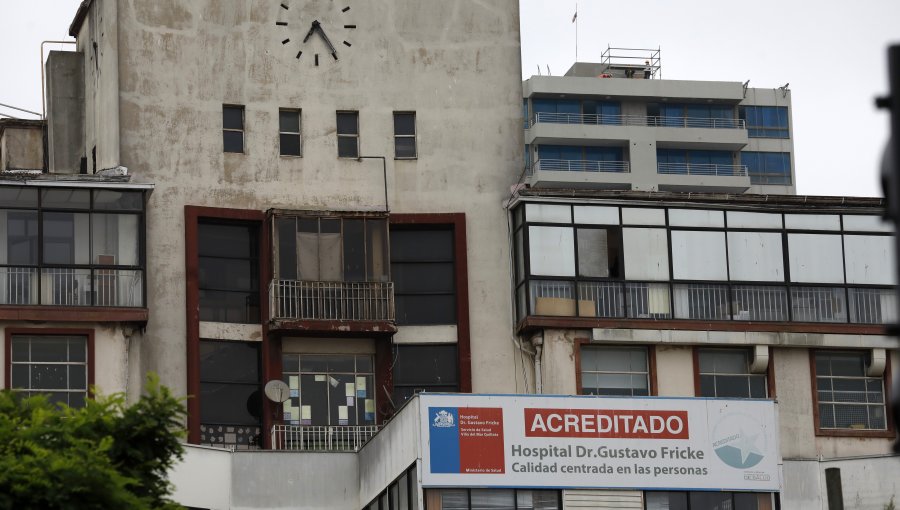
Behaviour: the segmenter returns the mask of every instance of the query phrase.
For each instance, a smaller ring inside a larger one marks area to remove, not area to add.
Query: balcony
[[[870,324],[889,324],[897,321],[897,298],[892,288],[829,287],[729,284],[601,281],[531,280],[528,286],[531,315],[565,317],[650,319],[675,319],[715,321],[788,322]]]
[[[658,162],[657,171],[660,191],[701,191],[729,193],[742,193],[749,189],[751,184],[746,165],[720,164],[676,163],[668,163]]]
[[[537,112],[532,119],[529,128],[540,123],[564,124],[603,125],[632,126],[715,129],[733,129],[746,130],[745,121],[740,119],[693,117],[670,117],[635,115],[614,115],[557,113]]]
[[[273,280],[269,285],[270,305],[270,319],[277,322],[308,321],[391,322],[395,321],[394,290],[393,282],[364,282]]]
[[[0,268],[0,305],[23,305],[115,307],[143,307],[143,272],[139,270],[56,268],[44,268],[7,266]]]
[[[271,446],[275,450],[310,451],[357,451],[372,437],[377,434],[381,427],[377,425],[353,426],[315,426],[273,425],[271,432]]]
[[[532,186],[553,187],[568,187],[575,185],[582,187],[613,189],[629,189],[631,180],[629,162],[625,161],[566,160],[552,159],[542,159],[535,162],[529,170],[529,182]]]

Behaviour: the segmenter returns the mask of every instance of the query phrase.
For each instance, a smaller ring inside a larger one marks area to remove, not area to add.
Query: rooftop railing
[[[746,129],[744,120],[739,119],[693,117],[682,117],[631,115],[580,114],[568,113],[559,113],[537,112],[532,118],[529,127],[539,123],[566,124],[638,126],[661,127],[720,129]]]
[[[706,164],[688,163],[668,163],[658,162],[658,174],[673,174],[690,175],[713,176],[748,176],[747,165]]]
[[[628,162],[624,161],[610,161],[578,160],[540,159],[533,166],[533,171],[559,171],[582,172],[601,172],[624,173],[630,172],[630,166]]]
[[[379,432],[381,426],[375,425],[351,426],[310,426],[282,425],[272,426],[271,435],[271,444],[273,449],[278,450],[311,451],[357,451],[371,438]]]
[[[271,318],[285,320],[335,320],[358,321],[393,321],[395,317],[393,282],[362,282],[273,280],[270,284]]]

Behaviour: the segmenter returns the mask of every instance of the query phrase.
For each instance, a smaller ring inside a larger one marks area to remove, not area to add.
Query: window
[[[428,489],[425,494],[426,506],[429,510],[486,510],[490,509],[503,510],[558,510],[562,508],[560,491],[546,490],[500,489]]]
[[[199,397],[201,430],[201,442],[205,444],[237,446],[245,448],[260,445],[261,419],[263,403],[261,394],[260,343],[254,342],[200,340],[200,393]]]
[[[657,492],[645,491],[645,510],[773,510],[772,495],[767,493],[715,492]]]
[[[395,111],[394,119],[395,158],[402,159],[413,159],[417,157],[416,136],[416,114],[412,112],[399,113]]]
[[[377,497],[368,505],[363,510],[418,510],[418,496],[417,473],[415,463],[395,480]]]
[[[200,320],[205,321],[237,323],[258,323],[260,319],[259,312],[259,279],[258,226],[251,224],[204,221],[199,224],[198,235]]]
[[[819,429],[871,430],[887,430],[885,410],[885,394],[883,377],[871,377],[866,375],[867,357],[865,353],[848,351],[842,352],[819,351],[814,353]]]
[[[279,109],[279,116],[280,156],[302,156],[302,149],[300,127],[300,110],[292,109]]]
[[[143,307],[143,192],[57,188],[46,189],[2,187],[0,193],[0,248],[0,304],[33,305]]]
[[[223,105],[223,142],[224,152],[233,153],[244,153],[244,107],[237,105]]]
[[[742,349],[698,349],[700,388],[700,396],[705,397],[732,398],[767,398],[767,382],[765,374],[750,374],[750,351]]]
[[[537,155],[541,170],[562,171],[589,171],[623,172],[628,169],[623,163],[624,159],[622,147],[600,147],[556,145],[538,145]]]
[[[323,355],[283,354],[283,377],[290,389],[291,398],[283,404],[283,420],[294,425],[324,425],[341,426],[374,425],[376,418],[376,388],[374,378],[372,355]]]
[[[458,371],[457,348],[456,344],[434,345],[401,345],[395,346],[396,352],[393,373],[394,392],[393,397],[394,403],[398,406],[420,391],[444,392],[455,392],[459,391],[458,382]]]
[[[792,184],[791,171],[790,153],[768,152],[758,152],[744,151],[740,153],[741,157],[741,164],[746,166],[752,184],[765,185],[788,185]]]
[[[665,127],[728,128],[734,128],[739,127],[734,120],[734,106],[726,105],[698,104],[669,104],[649,103],[647,107],[648,115],[648,124]]]
[[[88,366],[88,337],[84,335],[38,335],[12,334],[10,338],[10,374],[11,388],[27,395],[44,394],[53,402],[66,404],[72,407],[83,407],[87,394],[89,381]]]
[[[400,227],[391,230],[391,272],[395,288],[396,324],[412,325],[456,324],[456,280],[454,253],[454,231],[450,229],[420,229],[410,230]]]
[[[535,117],[534,122],[541,122],[571,124],[600,124],[617,125],[622,123],[620,102],[607,101],[558,99],[544,99],[534,98],[532,102],[532,112]]]
[[[787,107],[771,106],[743,106],[739,108],[739,118],[745,120],[746,125],[749,137],[774,138],[789,138],[788,113]]]
[[[648,356],[647,347],[583,346],[580,351],[581,361],[581,394],[588,395],[619,396],[650,396]]]
[[[346,158],[359,158],[359,117],[358,112],[352,112],[337,112],[337,130],[338,156]]]
[[[737,169],[734,164],[734,154],[728,151],[719,151],[672,149],[657,149],[658,173],[667,174],[712,175],[729,176],[736,174]]]

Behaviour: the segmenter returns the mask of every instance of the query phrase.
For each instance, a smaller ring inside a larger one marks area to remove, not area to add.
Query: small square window
[[[294,109],[279,109],[279,116],[280,156],[302,156],[302,151],[300,124],[300,110]]]
[[[7,365],[11,373],[11,388],[26,395],[42,394],[47,396],[52,402],[63,403],[73,407],[82,407],[87,396],[89,379],[87,359],[88,341],[87,337],[82,335],[58,336],[50,335],[12,335],[10,339],[12,356]]]
[[[646,347],[584,346],[581,350],[581,394],[588,395],[619,396],[650,396],[648,351]]]
[[[237,153],[244,153],[244,107],[239,105],[223,105],[223,144],[224,152]]]
[[[883,377],[871,377],[866,372],[866,354],[862,352],[835,352],[821,351],[815,353],[816,399],[818,407],[819,429],[870,430],[887,430],[887,424],[884,385]]]
[[[395,145],[395,158],[402,159],[413,159],[417,157],[416,136],[415,112],[404,112],[400,113],[394,112],[394,119]]]
[[[705,397],[730,398],[767,398],[768,394],[766,374],[754,374],[750,372],[750,351],[743,349],[700,349],[698,353],[700,384],[700,396]]]
[[[352,112],[337,112],[337,120],[338,156],[345,158],[359,158],[359,123],[358,112]]]

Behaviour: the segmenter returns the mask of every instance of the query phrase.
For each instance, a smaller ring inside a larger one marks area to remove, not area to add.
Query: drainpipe
[[[542,385],[542,355],[544,335],[543,329],[540,334],[536,334],[532,337],[531,342],[535,349],[534,367],[535,375],[535,394],[543,394]]]

